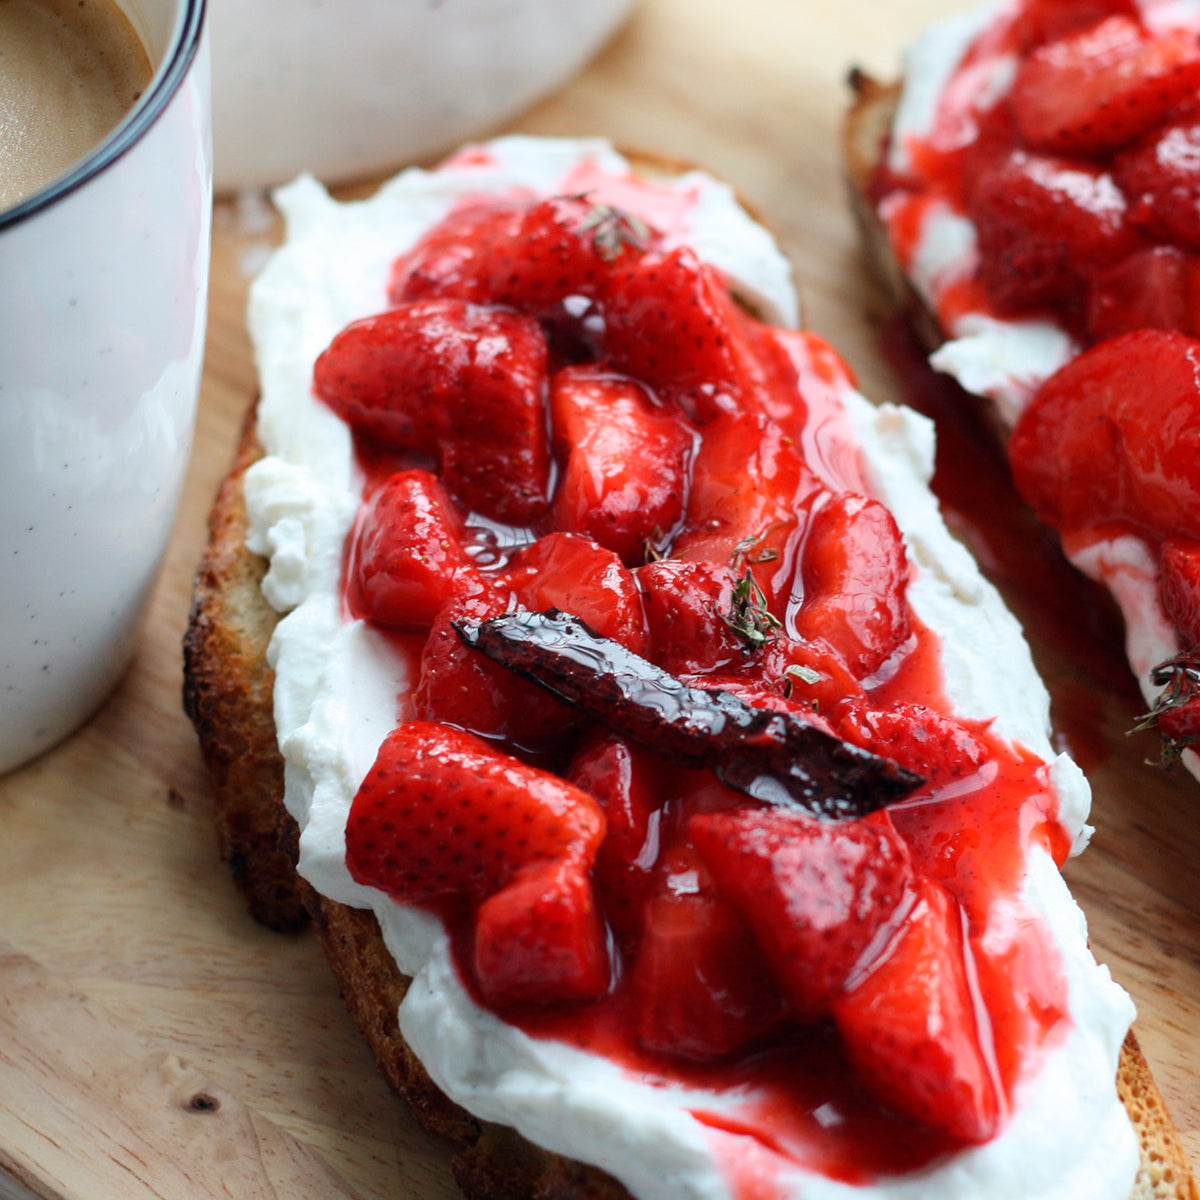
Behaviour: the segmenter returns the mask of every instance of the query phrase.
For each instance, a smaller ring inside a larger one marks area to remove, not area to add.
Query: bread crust
[[[934,314],[906,276],[897,260],[872,198],[872,184],[888,150],[891,129],[902,89],[898,83],[878,81],[856,68],[848,76],[853,98],[842,127],[842,156],[853,209],[871,267],[930,353],[947,339]],[[1117,1080],[1118,1092],[1138,1132],[1142,1163],[1131,1200],[1200,1200],[1200,1192],[1172,1120],[1132,1030],[1122,1048]]]

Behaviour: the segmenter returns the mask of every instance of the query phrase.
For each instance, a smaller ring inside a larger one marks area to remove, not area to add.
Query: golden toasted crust
[[[902,271],[871,198],[871,185],[886,149],[901,89],[897,83],[881,83],[855,69],[849,78],[854,98],[843,123],[843,160],[850,189],[851,201],[869,258],[892,297],[931,351],[946,339],[935,318]],[[1173,1123],[1132,1030],[1123,1045],[1118,1074],[1118,1091],[1137,1129],[1141,1146],[1141,1167],[1131,1200],[1200,1200],[1200,1188],[1189,1166]]]
[[[184,645],[184,708],[196,728],[214,794],[219,847],[257,920],[278,930],[296,930],[308,921],[299,894],[293,861],[280,846],[280,823],[283,815],[283,763],[276,743],[272,695],[274,676],[266,661],[266,650],[277,619],[260,594],[266,563],[246,550],[246,519],[241,483],[246,467],[261,455],[249,414],[233,469],[222,483],[210,514],[208,545],[194,585],[191,610]]]
[[[870,261],[894,301],[902,310],[927,348],[933,350],[945,339],[934,315],[909,281],[892,251],[886,230],[871,200],[872,182],[887,146],[892,122],[900,96],[900,85],[879,82],[855,68],[848,78],[854,97],[842,125],[843,162],[848,179],[851,205]]]

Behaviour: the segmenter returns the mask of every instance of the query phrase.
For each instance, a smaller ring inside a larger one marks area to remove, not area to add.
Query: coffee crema
[[[11,207],[70,169],[117,126],[149,84],[153,71],[147,51],[124,12],[113,0],[0,0],[0,209]]]

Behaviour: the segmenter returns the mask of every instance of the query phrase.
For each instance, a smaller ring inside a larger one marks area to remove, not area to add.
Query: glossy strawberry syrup
[[[788,625],[807,613],[804,591],[815,580],[896,581],[883,567],[895,557],[885,524],[859,521],[852,505],[842,517],[855,559],[844,564],[837,539],[824,546],[821,570],[806,575],[820,515],[866,487],[853,431],[839,403],[850,374],[824,343],[807,335],[773,334],[739,316],[735,336],[756,348],[744,368],[757,383],[766,421],[753,408],[742,418],[701,413],[687,501],[706,490],[735,511],[759,512],[752,488],[800,498],[802,512],[767,506],[771,528],[731,549],[731,564],[760,578],[779,613],[753,641],[716,654],[729,629],[701,614],[689,669],[721,685],[853,731],[859,711],[898,715],[901,730],[865,747],[886,754],[894,736],[897,757],[918,753],[927,784],[888,810],[919,882],[942,888],[961,916],[961,938],[975,1026],[996,1096],[994,1132],[1003,1125],[1014,1092],[1067,1031],[1066,988],[1051,936],[1020,898],[1031,846],[1047,850],[1060,865],[1068,850],[1043,762],[995,737],[984,724],[949,720],[936,634],[924,627],[900,595],[855,601],[871,616],[860,680],[792,637]],[[805,1023],[787,1015],[776,986],[763,977],[755,1006],[765,1017],[763,1031],[724,1055],[669,1054],[646,1048],[648,1033],[632,983],[647,932],[636,923],[644,888],[672,861],[694,861],[686,826],[694,815],[738,811],[747,802],[701,770],[656,770],[657,808],[623,893],[599,886],[600,908],[609,921],[610,984],[602,996],[582,1002],[501,1006],[502,1017],[535,1036],[560,1040],[604,1057],[652,1087],[689,1092],[686,1106],[704,1127],[734,1191],[742,1200],[781,1196],[792,1166],[855,1184],[918,1169],[963,1146],[963,1141],[896,1109],[852,1067],[835,1022],[826,1015]],[[530,579],[520,565],[531,539],[563,538],[545,516],[525,530],[460,511],[461,530],[442,539],[459,537],[478,570],[461,604],[482,596],[513,597],[536,585],[539,597],[573,585],[573,580]],[[614,637],[661,655],[651,632],[627,624],[628,581],[648,595],[648,569],[629,562],[605,569],[602,598],[574,593],[592,623],[608,622]],[[561,705],[547,716],[555,736],[538,744],[504,730],[485,733],[486,740],[539,767],[565,770],[592,731]],[[429,902],[447,920],[464,987],[487,1006],[471,964],[476,961],[471,904],[451,898]],[[369,498],[394,471],[431,466],[428,457],[384,449],[361,431],[356,440]],[[422,634],[384,629],[416,676],[462,652],[452,635],[428,658],[436,629],[424,647]],[[465,675],[450,697],[472,718],[513,684],[492,674]],[[759,423],[772,450],[753,454],[763,474],[751,482],[738,469],[747,419]],[[714,546],[714,523],[688,510],[674,544]],[[546,697],[524,682],[507,716],[522,727]],[[597,552],[574,534],[546,563],[593,563]],[[835,602],[830,637],[859,638]],[[424,677],[416,695],[418,717],[429,721],[429,692]],[[362,613],[354,585],[347,587],[347,616]],[[398,697],[398,720],[414,715],[413,697]],[[551,479],[566,477],[560,446]],[[863,956],[862,969],[872,969],[884,949]],[[805,468],[791,465],[792,447],[802,449]],[[703,471],[728,471],[717,488]],[[620,836],[616,817],[609,813],[610,837]],[[870,653],[876,641],[886,649],[877,662]],[[881,529],[884,541],[862,543]]]
[[[692,1064],[641,1051],[631,1034],[630,997],[619,968],[610,993],[602,1000],[564,1010],[531,1007],[503,1013],[533,1036],[556,1038],[623,1064],[629,1072],[658,1086],[678,1086],[712,1094],[711,1106],[699,1101],[691,1111],[709,1130],[743,1200],[778,1195],[777,1177],[789,1160],[851,1184],[916,1169],[955,1149],[955,1141],[883,1107],[865,1091],[844,1059],[836,1029],[824,1022],[815,1027],[793,1026],[757,1048],[716,1064]],[[896,827],[908,843],[919,871],[944,883],[969,913],[980,1004],[987,1011],[995,1037],[997,1074],[1007,1095],[1065,1029],[1065,1000],[1055,950],[1036,922],[1000,931],[988,917],[998,900],[1019,894],[1029,844],[1041,845],[1061,863],[1068,849],[1045,777],[1045,765],[978,731],[991,755],[979,776],[925,791],[891,809]],[[821,356],[811,364],[804,442],[828,475],[857,478],[858,471],[834,397],[845,377],[818,342]],[[893,676],[872,690],[872,700],[881,705],[914,700],[945,710],[938,660],[938,638],[923,627]],[[463,914],[452,906],[443,912],[454,930],[460,964],[471,961],[471,932]],[[378,482],[397,465],[391,457],[364,447],[360,458],[369,478]],[[418,636],[390,635],[415,676],[420,652]],[[509,529],[499,545],[522,546],[532,534]],[[687,807],[687,795],[664,798],[664,808]],[[815,401],[818,377],[826,383],[825,402]],[[510,554],[502,548],[488,564],[502,566]],[[984,950],[984,930],[1000,949]],[[463,983],[474,990],[469,970],[463,971]]]

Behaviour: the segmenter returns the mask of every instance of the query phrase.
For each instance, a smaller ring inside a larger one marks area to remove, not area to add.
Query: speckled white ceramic
[[[612,32],[631,6],[631,0],[285,0],[211,0],[216,184],[221,191],[281,183],[306,170],[328,183],[367,176],[447,150],[462,140],[492,130],[567,79]]]
[[[70,173],[0,216],[0,655],[0,772],[52,746],[87,717],[120,679],[135,650],[137,630],[170,530],[191,442],[204,342],[211,203],[209,72],[202,0],[129,0],[124,5],[158,64],[153,82],[126,121]]]

